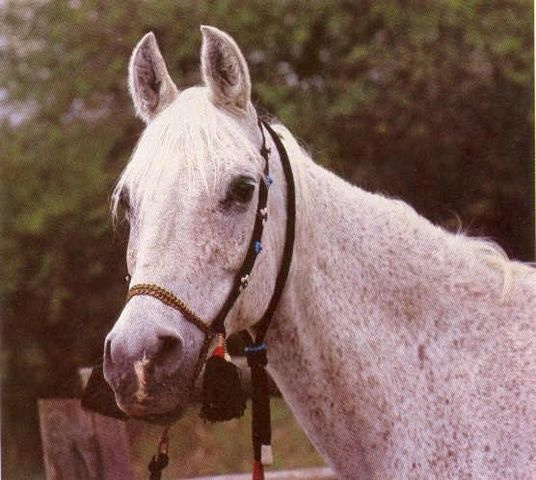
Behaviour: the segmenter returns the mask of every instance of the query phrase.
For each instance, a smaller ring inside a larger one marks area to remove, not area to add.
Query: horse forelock
[[[210,100],[206,87],[192,87],[182,92],[173,103],[150,122],[143,132],[127,164],[114,187],[111,198],[111,209],[114,222],[117,218],[122,196],[126,195],[130,205],[137,213],[138,218],[144,211],[143,204],[146,199],[151,198],[171,187],[180,184],[182,189],[194,189],[201,194],[207,194],[213,189],[223,174],[228,174],[241,167],[240,159],[258,163],[257,167],[261,166],[261,159],[257,149],[244,130],[229,114],[214,105]]]

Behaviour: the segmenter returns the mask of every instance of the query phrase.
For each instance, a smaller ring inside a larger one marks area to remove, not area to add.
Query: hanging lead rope
[[[169,442],[168,429],[170,427],[166,427],[163,431],[159,439],[157,447],[157,452],[152,458],[148,466],[150,474],[149,480],[161,480],[162,470],[169,464],[168,449]]]
[[[265,369],[267,364],[266,349],[266,345],[264,344],[246,347],[246,352],[248,364],[251,370],[252,396],[252,436],[254,460],[253,469],[253,480],[263,480],[264,476],[264,465],[272,465],[271,430],[271,423],[270,400],[267,373]]]

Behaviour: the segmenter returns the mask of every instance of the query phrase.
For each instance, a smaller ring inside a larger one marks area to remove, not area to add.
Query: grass
[[[204,423],[198,416],[198,407],[189,409],[184,417],[175,424],[170,432],[170,445],[169,449],[170,463],[165,472],[166,478],[178,479],[191,476],[217,474],[250,472],[252,460],[251,446],[250,411],[249,406],[243,419],[215,424]],[[324,465],[322,458],[318,455],[295,420],[290,410],[281,398],[272,398],[272,440],[274,459],[273,470],[281,469],[320,466]],[[130,443],[131,462],[135,478],[144,478],[147,474],[147,464],[155,452],[158,439],[162,428],[130,420],[128,424]]]

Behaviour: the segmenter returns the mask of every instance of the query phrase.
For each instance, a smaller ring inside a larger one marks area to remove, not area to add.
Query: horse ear
[[[178,96],[178,90],[169,74],[164,60],[160,51],[154,34],[150,31],[142,38],[134,49],[130,59],[129,68],[129,89],[137,115],[147,123],[155,116],[169,105]]]
[[[208,26],[200,26],[203,38],[201,54],[202,73],[205,81],[210,90],[213,103],[246,112],[250,103],[251,91],[251,82],[248,68],[243,55],[234,40],[226,33],[216,28]]]

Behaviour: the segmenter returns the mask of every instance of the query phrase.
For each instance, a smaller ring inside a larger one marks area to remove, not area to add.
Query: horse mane
[[[517,271],[523,274],[536,273],[535,264],[512,261],[502,247],[492,239],[481,237],[473,237],[466,233],[461,225],[456,232],[452,232],[440,226],[435,226],[443,231],[450,252],[462,260],[460,263],[468,266],[487,265],[496,270],[502,274],[502,288],[499,299],[501,303],[507,301],[513,285],[514,275]],[[303,166],[308,161],[313,161],[309,152],[302,142],[298,141],[285,126],[275,120],[274,129],[281,137],[293,164],[293,169],[300,192],[306,197],[311,194],[309,184],[303,179]],[[389,199],[399,204],[402,209],[411,210],[413,214],[428,222],[426,218],[419,214],[407,203],[398,199]]]
[[[112,192],[111,199],[111,210],[114,224],[118,217],[121,202],[125,197],[132,209],[140,213],[144,211],[141,205],[145,199],[153,197],[162,186],[162,182],[172,181],[185,172],[187,177],[185,184],[190,187],[199,186],[208,189],[213,188],[222,174],[232,170],[237,151],[243,152],[254,160],[260,161],[258,151],[237,124],[213,104],[208,96],[206,87],[192,87],[182,92],[173,103],[150,122],[143,132],[126,166],[122,172]]]

